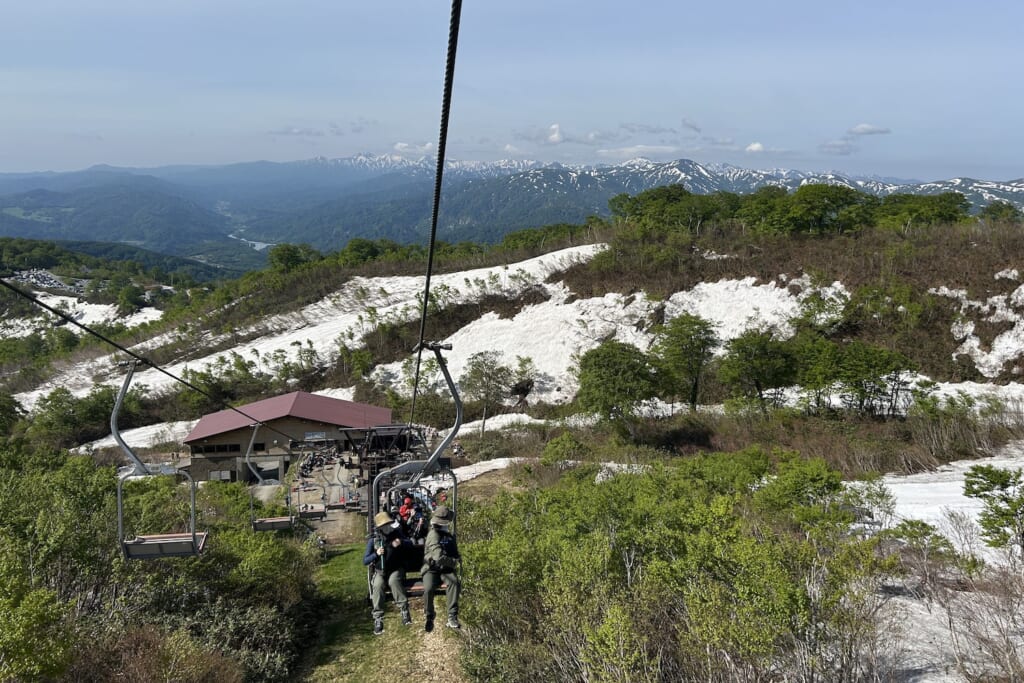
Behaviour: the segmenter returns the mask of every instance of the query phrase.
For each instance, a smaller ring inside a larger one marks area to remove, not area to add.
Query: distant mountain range
[[[160,252],[243,269],[259,267],[264,257],[238,239],[264,243],[306,243],[325,252],[340,249],[353,237],[388,238],[402,243],[427,240],[436,160],[426,158],[411,160],[398,156],[359,155],[340,159],[319,158],[285,163],[257,162],[217,166],[171,166],[152,168],[93,167],[84,171],[61,173],[0,174],[0,235],[49,239],[83,240],[125,243]],[[1024,209],[1024,178],[1001,182],[963,178],[929,182],[904,181],[785,170],[751,170],[725,165],[703,165],[686,159],[664,162],[635,159],[618,165],[572,166],[527,161],[473,162],[449,161],[446,165],[438,235],[445,241],[497,242],[509,231],[562,222],[581,223],[590,215],[607,216],[609,198],[621,193],[635,194],[657,186],[680,183],[693,193],[704,194],[720,191],[748,193],[768,184],[794,189],[808,183],[840,184],[873,194],[961,192],[977,209],[994,200],[1004,200]]]

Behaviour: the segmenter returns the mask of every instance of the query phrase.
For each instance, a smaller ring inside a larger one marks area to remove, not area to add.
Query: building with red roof
[[[391,409],[298,391],[206,415],[202,417],[184,440],[192,455],[191,474],[197,480],[248,480],[252,477],[245,463],[245,454],[252,439],[253,445],[251,461],[271,478],[282,479],[288,464],[305,449],[339,446],[352,442],[353,431],[391,423]],[[253,440],[253,425],[258,426]]]

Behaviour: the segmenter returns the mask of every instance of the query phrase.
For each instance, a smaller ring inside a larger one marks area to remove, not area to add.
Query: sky
[[[784,168],[921,180],[961,177],[1006,181],[1024,176],[1024,91],[1017,86],[1024,57],[1024,2],[996,0],[970,5],[949,0],[826,2],[803,0],[682,3],[672,0],[640,0],[630,3],[601,0],[518,0],[514,3],[468,2],[463,6],[447,157],[468,160],[524,159],[577,164],[616,163],[640,156],[659,161],[683,158],[759,169]],[[298,0],[288,3],[259,0],[0,0],[5,35],[0,44],[0,172],[74,170],[100,163],[136,167],[392,154],[415,158],[436,153],[450,4],[439,0]]]

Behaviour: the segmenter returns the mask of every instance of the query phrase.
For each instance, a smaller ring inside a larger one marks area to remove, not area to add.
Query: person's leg
[[[428,571],[423,574],[425,622],[425,630],[429,632],[433,630],[435,615],[434,599],[438,588],[442,580],[437,571]]]
[[[409,625],[412,623],[408,602],[404,586],[405,574],[405,570],[395,570],[389,577],[389,584],[393,598],[401,614],[403,625]]]
[[[376,570],[373,574],[371,582],[371,593],[372,615],[374,622],[374,634],[377,635],[383,633],[384,597],[384,576]]]
[[[447,584],[446,597],[446,602],[448,617],[447,626],[457,629],[462,627],[458,619],[459,605],[459,601],[461,586],[458,576],[454,572],[450,572],[443,575],[444,580]]]
[[[434,598],[441,582],[441,579],[438,573],[434,571],[428,571],[423,574],[424,598],[424,603],[425,617],[432,620],[435,616]]]

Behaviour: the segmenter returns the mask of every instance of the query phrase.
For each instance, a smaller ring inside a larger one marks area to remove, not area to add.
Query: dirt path
[[[425,633],[420,626],[419,643],[419,649],[416,655],[416,660],[420,668],[422,678],[419,680],[456,683],[464,683],[468,680],[464,675],[459,662],[459,656],[460,650],[459,643],[452,641],[459,635],[446,629],[441,620],[433,633]],[[439,614],[443,615],[443,608]]]

